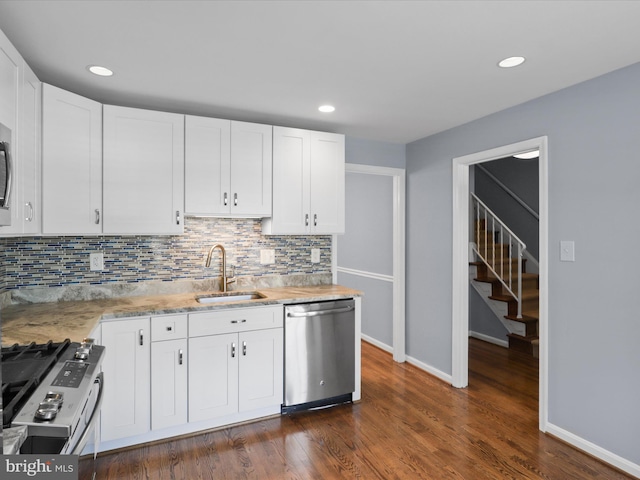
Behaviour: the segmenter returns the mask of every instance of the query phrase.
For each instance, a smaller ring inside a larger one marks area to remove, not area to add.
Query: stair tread
[[[508,333],[507,336],[508,337],[523,341],[531,342],[532,343],[537,340],[539,340],[539,336],[538,335],[524,336],[513,333]]]
[[[515,315],[505,315],[504,318],[514,321],[525,323],[531,323],[538,322],[539,318],[536,316],[532,316],[528,314],[523,313],[521,318],[517,318],[517,316]]]

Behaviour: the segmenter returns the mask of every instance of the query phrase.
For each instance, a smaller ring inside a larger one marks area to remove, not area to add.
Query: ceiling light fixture
[[[521,56],[512,56],[514,57],[509,57],[502,60],[498,63],[498,66],[502,68],[510,68],[518,66],[525,62],[525,58]]]
[[[111,76],[114,74],[113,71],[105,67],[96,65],[91,65],[86,68],[90,71],[90,72],[96,75],[101,76]]]
[[[331,105],[323,105],[318,108],[318,110],[321,112],[326,113],[330,113],[335,111],[335,107]]]
[[[539,150],[534,150],[532,151],[519,154],[513,155],[515,158],[528,160],[529,159],[539,158]]]

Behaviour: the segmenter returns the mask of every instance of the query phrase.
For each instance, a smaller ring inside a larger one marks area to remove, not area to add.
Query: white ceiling
[[[114,1],[0,0],[0,26],[41,80],[106,103],[339,132],[356,137],[406,143],[640,61],[640,1],[176,1]],[[522,66],[506,71],[495,66],[501,58],[520,54],[528,59]],[[112,78],[98,78],[86,72],[89,64],[105,65],[116,72]],[[323,103],[335,104],[336,112],[321,115],[316,108]]]

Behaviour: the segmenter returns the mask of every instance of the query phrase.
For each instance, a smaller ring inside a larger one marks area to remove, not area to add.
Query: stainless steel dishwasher
[[[355,388],[355,301],[352,299],[340,300],[291,305],[285,307],[285,319],[284,333],[285,341],[284,402],[282,408],[283,413],[329,406],[352,401],[352,394]]]

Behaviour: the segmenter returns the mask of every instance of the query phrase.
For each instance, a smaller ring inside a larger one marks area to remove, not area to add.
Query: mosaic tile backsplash
[[[125,283],[155,281],[200,280],[219,277],[220,268],[220,251],[214,251],[210,269],[204,266],[209,248],[217,243],[223,244],[227,252],[228,273],[234,265],[236,277],[249,276],[258,277],[270,275],[331,274],[331,236],[262,236],[261,220],[252,219],[186,218],[184,235],[168,236],[23,237],[1,239],[0,292],[28,287],[49,287],[79,285],[98,285],[118,282]],[[103,252],[104,258],[104,271],[89,271],[89,253]],[[275,249],[275,263],[267,265],[260,264],[260,249]],[[310,262],[312,248],[321,249],[320,263]]]

